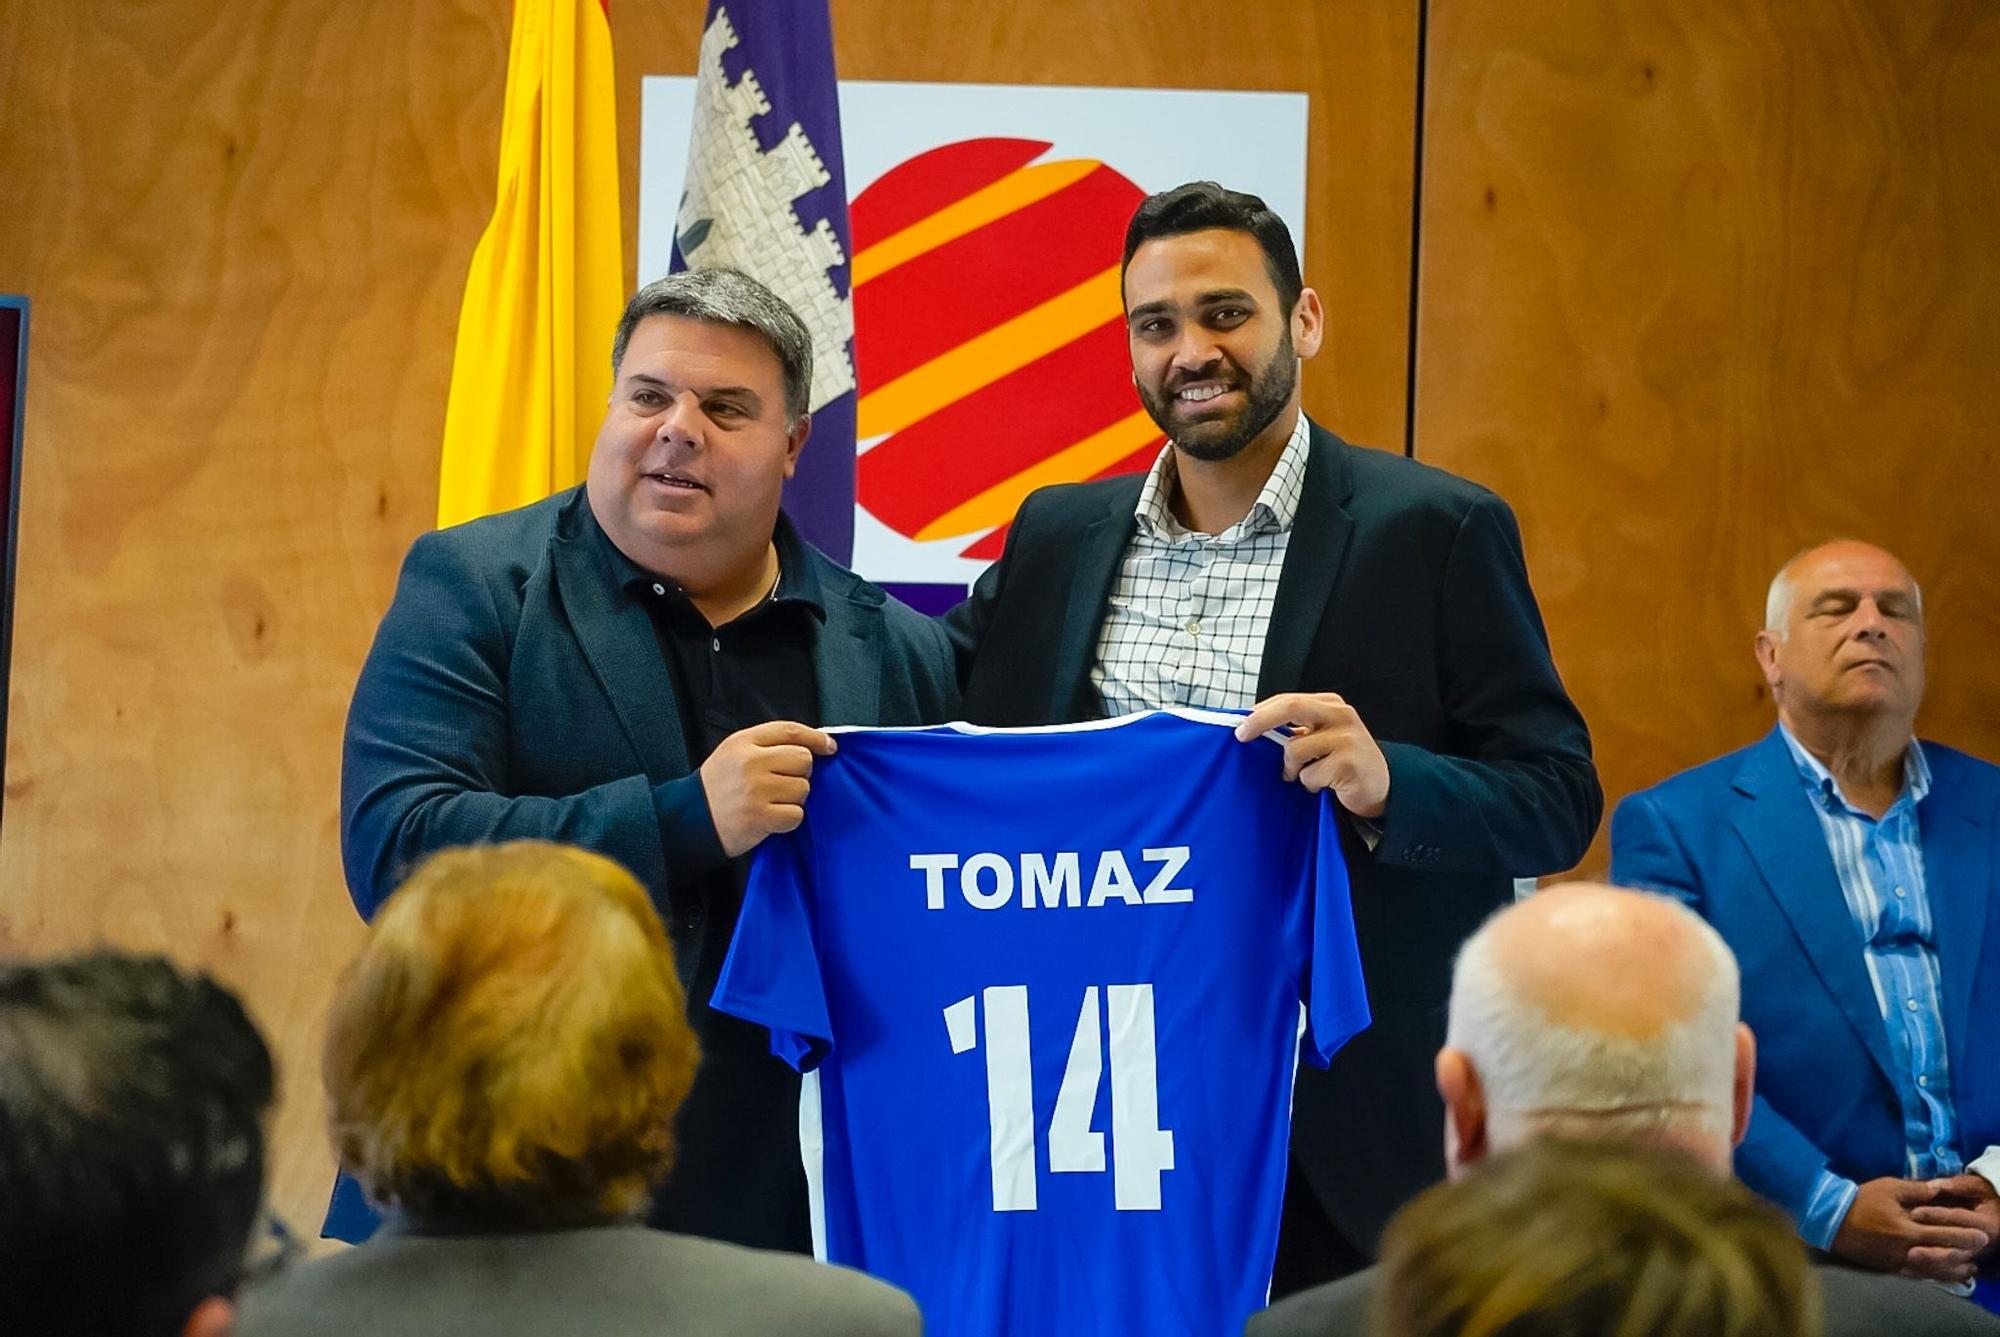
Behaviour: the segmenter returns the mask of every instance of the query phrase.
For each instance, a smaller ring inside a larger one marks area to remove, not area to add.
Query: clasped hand
[[[1990,1183],[1975,1173],[1930,1180],[1906,1180],[1888,1177],[1863,1182],[1834,1240],[1833,1253],[1864,1266],[1937,1281],[1962,1284],[1973,1279],[1982,1260],[1990,1260],[2000,1245],[2000,1197]]]

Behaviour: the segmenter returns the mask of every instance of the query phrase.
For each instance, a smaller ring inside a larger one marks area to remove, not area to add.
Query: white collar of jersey
[[[1186,706],[1171,706],[1157,709],[1136,711],[1109,718],[1035,726],[989,726],[956,720],[936,725],[892,726],[848,725],[826,727],[822,731],[830,734],[857,733],[928,732],[947,731],[969,736],[1077,733],[1114,729],[1153,715],[1170,715],[1193,722],[1234,729],[1244,718],[1247,712],[1234,712]],[[1264,735],[1282,744],[1290,736],[1274,729]]]

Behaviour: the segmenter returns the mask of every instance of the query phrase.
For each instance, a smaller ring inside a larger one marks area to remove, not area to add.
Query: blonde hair
[[[498,1218],[535,1226],[586,1223],[635,1215],[673,1161],[673,1118],[689,1091],[699,1059],[669,938],[640,884],[617,863],[589,852],[544,842],[522,841],[441,852],[423,864],[384,904],[357,959],[346,970],[332,1008],[323,1066],[332,1136],[341,1159],[376,1200],[416,1214]]]
[[[1613,1143],[1568,1143],[1547,1139],[1477,1166],[1468,1176],[1428,1189],[1396,1215],[1384,1235],[1372,1327],[1374,1337],[1806,1337],[1821,1331],[1818,1298],[1804,1249],[1784,1214],[1733,1179],[1713,1173],[1689,1156]]]

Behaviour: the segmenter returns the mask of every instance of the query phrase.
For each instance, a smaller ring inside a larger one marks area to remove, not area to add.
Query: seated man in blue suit
[[[1549,1139],[1580,1143],[1630,1143],[1679,1151],[1718,1176],[1726,1176],[1750,1119],[1761,1043],[1739,1020],[1739,970],[1719,935],[1688,909],[1664,897],[1567,882],[1499,911],[1467,941],[1454,962],[1447,1041],[1433,1065],[1447,1114],[1444,1142],[1448,1176],[1456,1181],[1491,1158],[1511,1155]],[[2000,1320],[1929,1284],[1823,1263],[1812,1270],[1828,1337],[2000,1337]],[[1391,1330],[1370,1322],[1381,1289],[1396,1282],[1380,1264],[1288,1298],[1249,1319],[1244,1337],[1356,1337]],[[1539,1272],[1516,1281],[1574,1295],[1579,1274],[1556,1258],[1543,1258]],[[1578,1331],[1551,1322],[1506,1324],[1505,1331]]]
[[[357,684],[347,724],[342,783],[342,850],[352,898],[368,918],[414,864],[443,847],[531,837],[579,845],[614,859],[639,877],[671,929],[705,1063],[679,1118],[680,1168],[655,1197],[654,1226],[754,1247],[809,1250],[809,1208],[798,1142],[798,1075],[769,1054],[766,1032],[706,1007],[733,929],[747,852],[766,836],[800,824],[814,759],[835,749],[822,725],[907,725],[950,717],[955,703],[954,667],[941,630],[803,543],[780,510],[781,491],[807,439],[812,340],[797,315],[761,284],[730,270],[681,272],[644,287],[626,307],[612,347],[615,383],[583,485],[514,511],[419,537]],[[366,1235],[374,1221],[350,1181],[343,1181],[325,1230],[340,1239]]]
[[[1967,1286],[1982,1268],[2000,1270],[2000,1063],[1990,1025],[2000,1014],[2000,768],[1912,734],[1925,682],[1925,632],[1919,587],[1896,557],[1872,545],[1840,540],[1800,553],[1774,579],[1755,651],[1777,706],[1778,727],[1760,743],[1682,774],[1619,804],[1612,825],[1613,880],[1680,896],[1717,926],[1742,963],[1744,1017],[1761,1040],[1755,1112],[1738,1163],[1743,1179],[1794,1213],[1805,1241],[1855,1265]]]

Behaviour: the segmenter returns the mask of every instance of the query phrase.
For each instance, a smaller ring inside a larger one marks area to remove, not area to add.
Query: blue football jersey
[[[839,730],[837,755],[816,763],[805,824],[759,848],[713,1006],[771,1029],[774,1052],[809,1074],[801,1126],[820,1254],[906,1288],[941,1337],[1234,1334],[1267,1297],[1285,1183],[1292,1088],[1299,1053],[1321,1065],[1369,1020],[1334,807],[1283,778],[1277,742],[1235,740],[1236,715],[1172,710],[1054,729]]]

